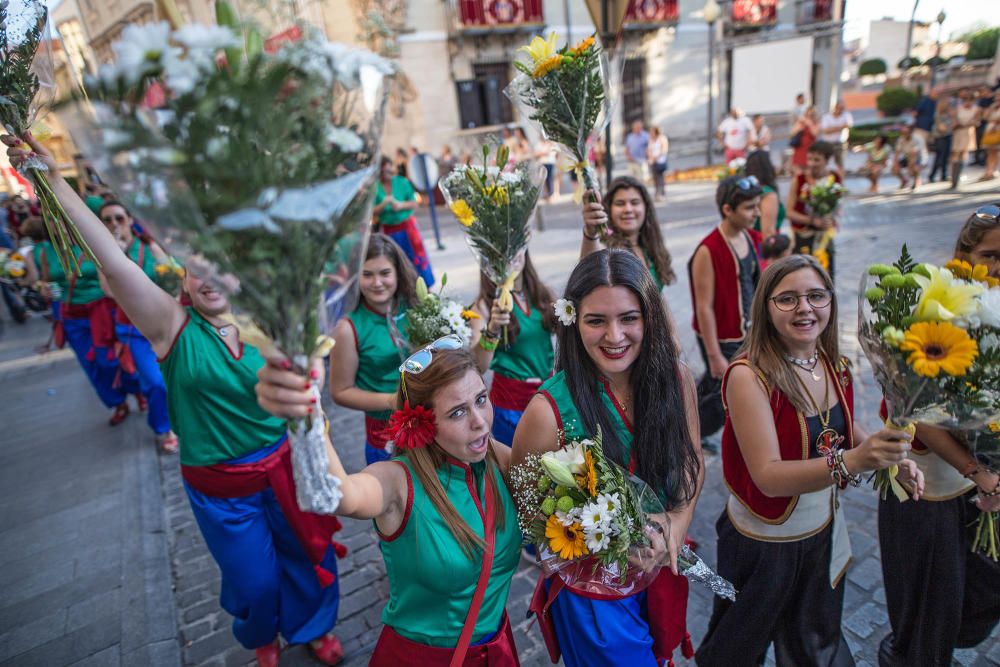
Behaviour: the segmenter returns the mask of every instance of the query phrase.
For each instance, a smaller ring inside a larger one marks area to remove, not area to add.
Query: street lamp
[[[711,164],[712,160],[711,153],[714,122],[713,115],[713,86],[714,52],[715,22],[721,17],[722,9],[716,0],[707,0],[703,9],[703,16],[708,28],[708,86],[707,119],[707,134],[705,154],[705,160],[706,166]]]
[[[943,28],[943,24],[946,19],[946,15],[943,9],[937,14],[936,20],[938,27],[938,33],[937,38],[935,60],[931,69],[931,80],[930,87],[933,88],[935,84],[937,71],[940,64],[941,56],[941,36]]]

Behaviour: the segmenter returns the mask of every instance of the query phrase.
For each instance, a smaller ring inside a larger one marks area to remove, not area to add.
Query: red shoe
[[[127,402],[123,402],[115,407],[112,415],[109,420],[109,425],[113,427],[119,425],[126,419],[129,414],[129,407]]]
[[[137,393],[135,396],[137,404],[138,410],[141,413],[145,413],[148,409],[148,401],[146,397],[141,393]]]
[[[280,648],[279,640],[275,639],[272,643],[256,649],[255,651],[257,663],[259,667],[278,667]]]
[[[316,659],[326,665],[337,665],[343,658],[343,648],[339,640],[331,631],[320,638],[309,642],[309,647]]]

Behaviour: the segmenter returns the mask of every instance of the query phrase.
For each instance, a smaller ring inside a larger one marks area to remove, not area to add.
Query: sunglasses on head
[[[997,222],[1000,218],[1000,206],[994,205],[985,205],[977,209],[974,214],[977,219],[989,222]]]
[[[759,187],[760,183],[756,176],[751,175],[739,179],[734,183],[737,188],[744,191],[749,191]]]
[[[461,349],[464,345],[462,338],[455,334],[450,334],[433,341],[428,345],[414,353],[403,362],[399,367],[399,373],[407,372],[414,375],[422,373],[430,364],[433,359],[433,353],[438,351],[447,350],[456,350]]]

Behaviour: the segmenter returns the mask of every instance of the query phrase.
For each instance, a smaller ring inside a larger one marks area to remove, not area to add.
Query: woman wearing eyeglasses
[[[699,666],[761,665],[770,644],[774,643],[776,663],[781,667],[836,666],[855,664],[840,629],[844,590],[842,578],[850,559],[850,545],[837,491],[861,483],[861,473],[900,464],[900,478],[918,498],[924,481],[912,462],[906,459],[910,437],[904,432],[887,429],[866,437],[854,420],[851,370],[838,349],[837,306],[830,277],[812,256],[794,255],[776,261],[765,270],[753,300],[751,315],[754,322],[740,357],[730,365],[722,384],[728,416],[722,439],[723,474],[731,495],[718,522],[718,573],[732,582],[739,592],[735,603],[716,598],[709,628],[696,657]]]
[[[545,378],[551,375],[554,359],[552,338],[557,322],[553,307],[554,297],[550,289],[542,282],[526,250],[513,268],[519,271],[512,290],[513,311],[502,308],[497,297],[497,285],[481,271],[479,296],[473,306],[482,318],[470,321],[472,332],[470,346],[481,372],[493,369],[490,399],[494,409],[493,437],[508,446],[512,445],[515,429],[528,403]]]
[[[1000,618],[1000,564],[974,547],[972,527],[982,512],[1000,512],[1000,476],[997,471],[979,463],[968,447],[947,430],[918,423],[913,444],[913,458],[927,479],[922,503],[900,503],[892,493],[879,503],[879,536],[886,601],[891,630],[879,646],[879,665],[885,667],[922,664],[951,665],[954,649],[975,647],[990,637]],[[959,233],[954,256],[972,266],[986,266],[992,278],[1000,278],[1000,206],[987,204],[971,216]],[[989,430],[978,434],[978,442],[999,439],[1000,435]]]
[[[148,424],[156,435],[157,444],[164,453],[178,453],[178,439],[171,429],[167,403],[166,388],[155,353],[147,340],[131,322],[123,309],[119,307],[115,309],[115,327],[117,359],[123,373],[137,376],[141,411],[148,408]],[[162,248],[151,239],[138,236],[134,233],[134,220],[124,205],[118,201],[110,200],[103,203],[97,214],[128,257],[139,266],[148,278],[156,280],[156,265],[168,262],[169,258]]]
[[[330,394],[338,405],[365,412],[365,459],[367,464],[390,459],[391,453],[386,449],[388,420],[394,407],[398,380],[398,366],[408,351],[406,310],[414,304],[416,275],[404,253],[393,240],[382,234],[373,234],[369,242],[359,280],[361,301],[352,313],[338,323],[333,336],[342,343],[336,346],[330,356]]]
[[[342,496],[337,514],[374,521],[389,582],[389,600],[381,615],[384,627],[369,663],[377,667],[471,665],[510,667],[518,664],[510,623],[504,611],[510,584],[520,558],[521,535],[507,480],[511,451],[489,436],[494,414],[484,382],[475,361],[458,336],[449,335],[414,353],[399,367],[400,383],[390,428],[396,454],[392,460],[373,463],[357,474],[348,474],[331,444],[327,448],[330,473],[341,481]],[[260,371],[257,390],[261,406],[273,414],[286,417],[314,414],[311,392],[303,389],[303,378],[282,368],[282,360],[275,359]]]
[[[537,613],[553,660],[561,653],[566,667],[620,664],[652,667],[668,660],[679,645],[690,655],[690,641],[686,635],[687,580],[677,575],[677,552],[682,547],[703,479],[694,382],[671,341],[672,330],[651,274],[633,253],[618,248],[591,253],[582,259],[570,276],[559,310],[557,373],[544,383],[528,406],[515,433],[513,455],[515,463],[530,455],[556,450],[568,441],[594,437],[599,429],[608,458],[633,471],[657,493],[667,510],[664,541],[656,546],[665,567],[649,588],[631,596],[610,597],[588,593],[582,586],[564,585],[558,576],[540,582],[531,608]]]
[[[49,165],[52,190],[100,262],[103,276],[115,301],[150,344],[159,361],[166,386],[169,417],[180,438],[181,471],[191,507],[209,549],[222,572],[221,605],[233,618],[233,634],[244,647],[255,650],[259,666],[276,667],[280,648],[279,633],[290,644],[308,643],[313,654],[324,664],[336,664],[344,653],[333,632],[340,594],[336,578],[337,559],[330,537],[340,526],[338,519],[300,512],[296,499],[285,422],[258,407],[254,392],[257,370],[265,363],[257,349],[241,341],[238,330],[225,319],[231,311],[227,298],[211,284],[188,270],[182,285],[191,305],[184,308],[175,297],[160,289],[134,259],[123,253],[118,241],[62,178],[50,153],[29,135],[24,138],[39,159]],[[3,136],[12,165],[19,166],[28,154],[12,136]]]

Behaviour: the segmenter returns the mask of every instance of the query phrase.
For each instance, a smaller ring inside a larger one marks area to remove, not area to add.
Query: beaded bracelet
[[[479,340],[479,347],[485,351],[490,352],[494,352],[498,348],[499,342],[499,338],[491,340],[485,336],[481,336]]]
[[[999,479],[993,490],[988,492],[983,490],[977,485],[977,490],[979,494],[985,497],[993,497],[1000,496],[1000,479]]]
[[[599,234],[592,236],[588,235],[586,231],[584,229],[583,234],[584,238],[591,241],[597,241],[599,238]]]
[[[846,480],[844,489],[846,486],[846,482],[849,482],[852,486],[857,487],[862,483],[862,476],[859,474],[851,474],[847,468],[844,459],[845,450],[838,448],[835,452],[835,459],[837,464],[837,468],[843,479]]]
[[[837,462],[837,449],[823,447],[820,452],[824,454],[831,478],[840,489],[846,489],[847,481],[844,479]]]

